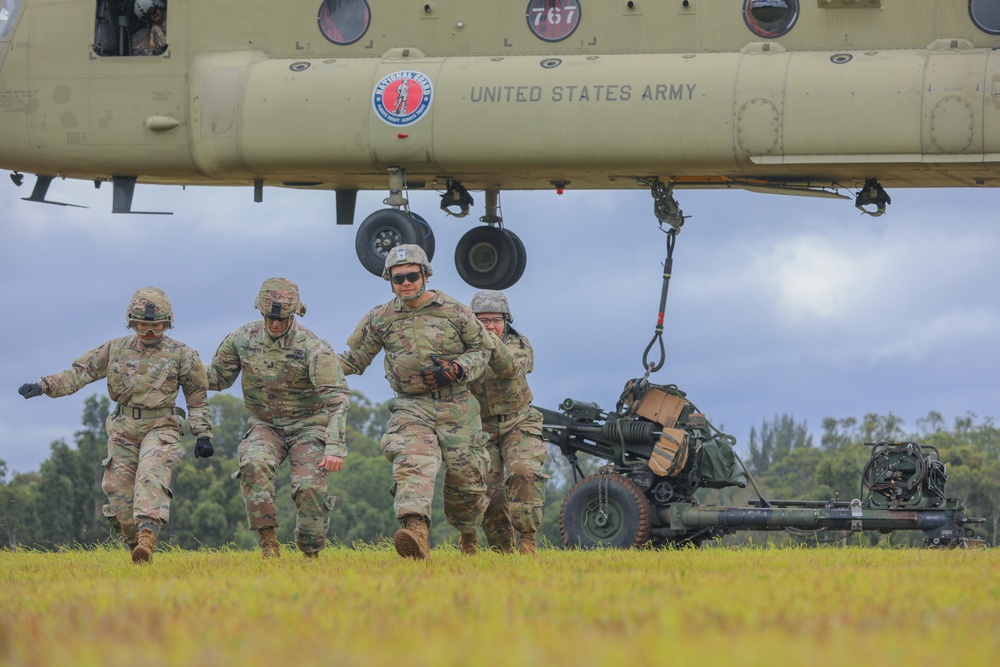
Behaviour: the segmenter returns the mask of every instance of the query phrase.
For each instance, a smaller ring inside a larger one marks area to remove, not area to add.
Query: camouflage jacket
[[[385,351],[384,368],[391,388],[399,394],[426,394],[433,390],[422,382],[421,370],[435,364],[430,355],[435,355],[439,361],[456,361],[464,371],[464,383],[479,376],[485,368],[488,352],[484,330],[468,307],[440,291],[435,291],[434,297],[418,309],[409,309],[399,297],[374,308],[365,315],[347,341],[348,349],[339,356],[346,374],[362,374],[381,349]]]
[[[128,407],[154,409],[174,407],[179,390],[183,390],[188,411],[189,427],[192,435],[212,437],[211,422],[207,399],[208,382],[205,368],[197,352],[188,346],[165,335],[161,337],[158,345],[145,347],[134,334],[109,341],[83,355],[73,362],[71,369],[41,378],[41,384],[46,394],[54,398],[72,394],[88,384],[107,377],[108,393],[111,399]]]
[[[501,338],[490,332],[486,333],[492,340],[493,347],[487,368],[483,375],[470,384],[470,389],[481,404],[481,416],[485,418],[497,415],[515,413],[531,403],[533,397],[525,376],[533,370],[534,357],[532,348],[526,337],[513,331],[509,328]]]
[[[312,426],[325,426],[325,455],[342,457],[347,455],[345,434],[349,392],[336,356],[328,343],[294,320],[288,331],[277,340],[272,340],[265,330],[264,320],[244,324],[227,336],[218,347],[208,368],[208,385],[210,390],[219,391],[230,387],[242,372],[242,389],[245,405],[252,415],[251,423],[262,422],[278,428],[296,431]]]

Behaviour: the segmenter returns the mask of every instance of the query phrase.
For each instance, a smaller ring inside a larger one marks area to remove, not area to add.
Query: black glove
[[[194,451],[195,458],[210,458],[214,453],[214,448],[209,437],[204,437],[204,436],[197,439]]]
[[[25,383],[19,388],[18,393],[27,399],[43,395],[44,393],[42,386],[38,383]]]
[[[432,354],[431,358],[435,365],[424,369],[421,372],[422,379],[425,384],[433,389],[438,390],[448,386],[457,380],[460,380],[464,375],[462,368],[457,362],[451,361],[442,363]]]

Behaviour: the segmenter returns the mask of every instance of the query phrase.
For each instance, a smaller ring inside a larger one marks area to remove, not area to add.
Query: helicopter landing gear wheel
[[[433,231],[430,225],[423,217],[416,213],[410,212],[409,214],[414,223],[417,231],[418,239],[417,243],[425,252],[429,261],[433,260],[435,249],[435,240]]]
[[[356,237],[356,252],[359,260],[366,270],[375,275],[381,276],[384,269],[385,259],[390,249],[400,244],[416,244],[425,250],[429,261],[433,256],[435,243],[433,233],[429,225],[421,216],[396,209],[381,209],[370,214],[360,225]]]
[[[505,289],[514,283],[520,275],[515,276],[522,253],[518,251],[518,246],[511,234],[497,227],[488,226],[474,228],[461,237],[455,251],[455,262],[457,271],[465,282],[474,287],[481,289]]]
[[[565,545],[569,548],[589,549],[601,547],[624,548],[642,547],[649,541],[651,528],[650,506],[642,491],[634,482],[619,474],[598,474],[586,477],[575,485],[566,496],[560,514],[560,532]]]
[[[512,274],[500,289],[506,289],[514,285],[521,278],[526,267],[527,260],[525,247],[520,238],[512,231],[508,230],[504,230],[514,243],[517,253],[517,257],[514,270]]]

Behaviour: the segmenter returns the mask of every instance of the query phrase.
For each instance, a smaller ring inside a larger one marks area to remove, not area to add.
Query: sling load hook
[[[658,315],[653,337],[644,352],[642,362],[647,374],[660,370],[665,362],[665,348],[663,340],[665,309],[672,269],[672,257],[676,239],[677,229],[672,227],[665,231],[667,238],[667,256],[663,264],[663,282],[660,299]],[[658,344],[659,360],[654,363],[649,361],[649,355],[654,346]]]
[[[663,280],[657,322],[653,337],[644,352],[642,361],[646,376],[661,369],[665,361],[665,348],[663,340],[665,309],[672,268],[672,257],[677,234],[686,219],[672,195],[672,187],[666,184],[657,177],[651,179],[643,179],[642,182],[650,187],[654,202],[654,213],[660,224],[660,229],[666,234],[667,255],[663,265]],[[659,358],[658,362],[650,362],[649,356],[654,346],[658,346]],[[669,229],[664,229],[664,222],[668,225]]]

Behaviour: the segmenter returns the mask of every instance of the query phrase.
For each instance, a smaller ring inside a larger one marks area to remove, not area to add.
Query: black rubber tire
[[[525,246],[519,237],[512,231],[508,230],[504,230],[514,243],[517,254],[514,271],[500,289],[506,289],[512,286],[518,282],[522,276],[526,267],[527,259]]]
[[[565,497],[560,514],[560,532],[566,548],[589,549],[604,547],[625,549],[642,547],[649,542],[651,527],[651,512],[649,504],[642,491],[635,483],[619,474],[588,476],[576,484]],[[605,517],[601,517],[602,504]]]
[[[514,240],[501,229],[490,226],[474,228],[462,236],[456,247],[455,256],[456,269],[463,280],[470,285],[479,289],[502,289],[517,268],[517,250]]]
[[[361,264],[372,274],[381,276],[384,270],[386,256],[391,248],[401,244],[418,244],[425,237],[423,226],[418,223],[406,212],[396,209],[381,209],[370,214],[360,225],[356,237],[356,253]]]
[[[428,261],[432,261],[435,253],[435,239],[433,231],[429,223],[420,215],[411,211],[409,214],[416,224],[418,239],[417,244],[423,248],[427,256]]]

